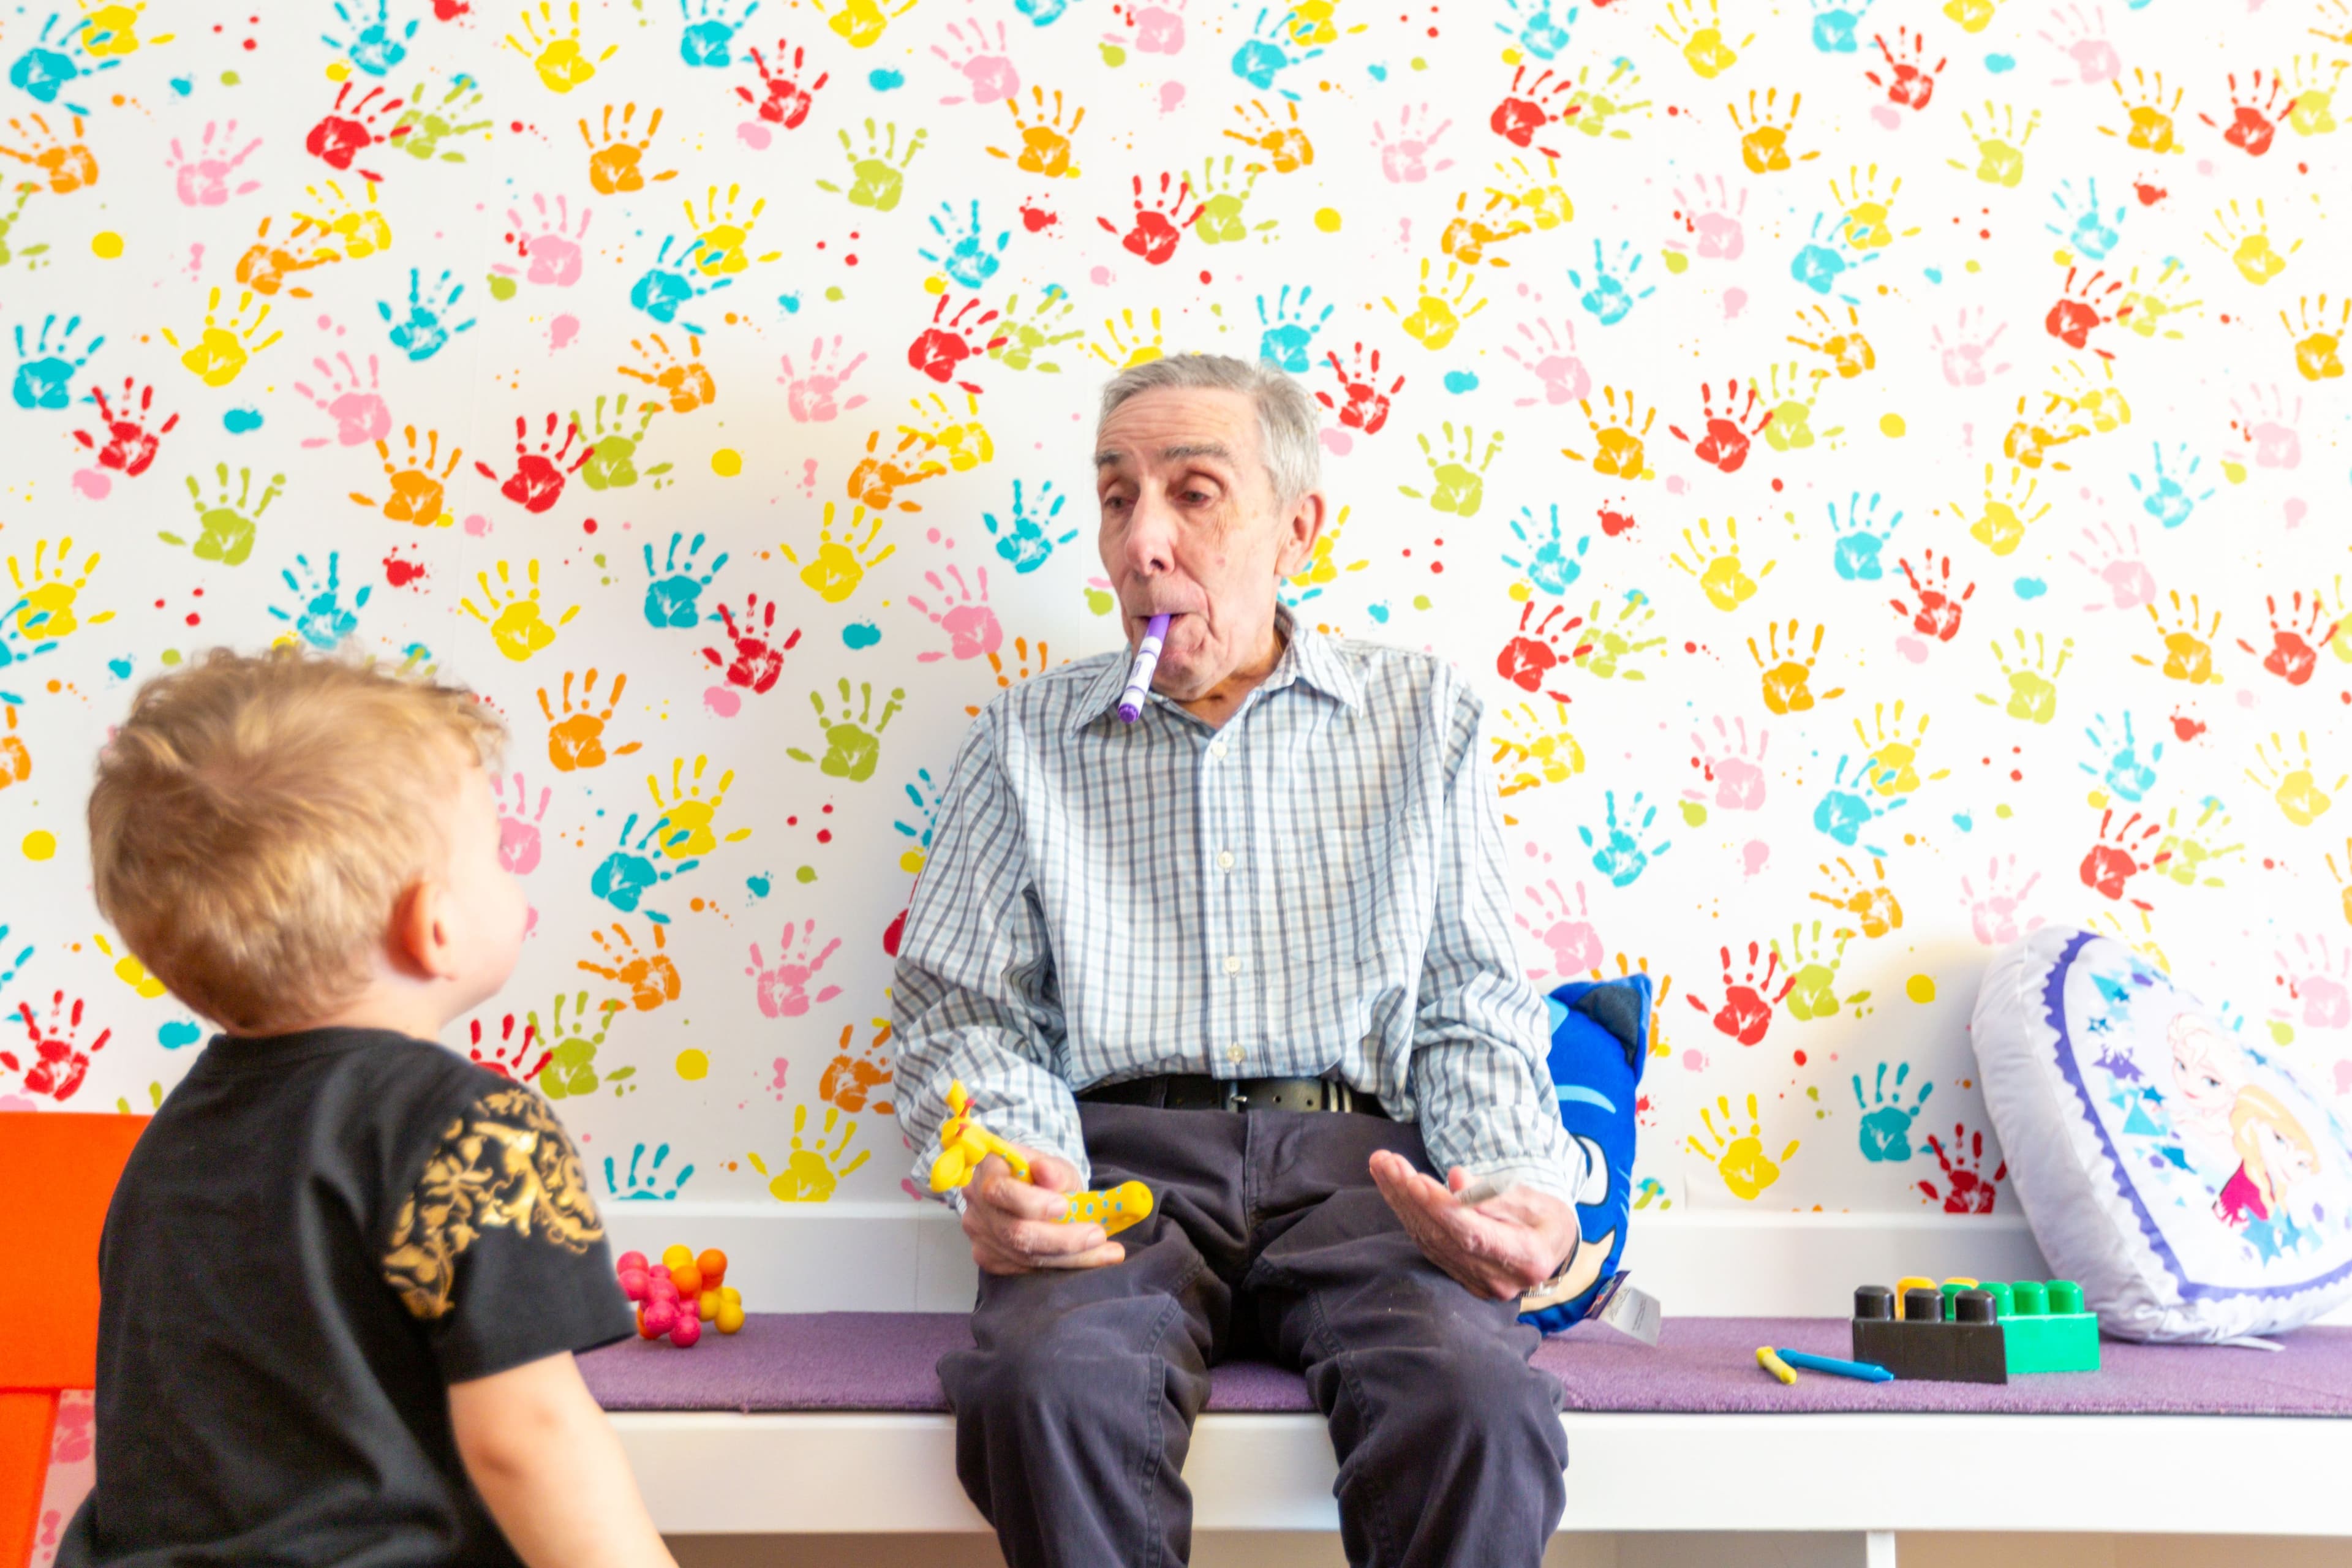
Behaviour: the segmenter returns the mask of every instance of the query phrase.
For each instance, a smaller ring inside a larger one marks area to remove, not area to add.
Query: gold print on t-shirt
[[[383,1265],[384,1277],[414,1317],[430,1321],[450,1310],[456,1263],[484,1230],[506,1226],[524,1237],[535,1234],[573,1254],[583,1253],[604,1234],[573,1144],[537,1093],[519,1087],[491,1092],[450,1123],[411,1195],[404,1203]]]

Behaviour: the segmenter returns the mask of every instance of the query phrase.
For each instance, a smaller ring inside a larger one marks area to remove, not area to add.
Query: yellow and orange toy
[[[650,1263],[641,1252],[625,1252],[615,1263],[620,1288],[636,1306],[639,1335],[649,1341],[667,1335],[680,1349],[690,1348],[700,1339],[702,1323],[710,1323],[724,1335],[740,1331],[745,1316],[739,1289],[724,1283],[729,1261],[721,1249],[709,1247],[698,1255],[683,1245],[673,1245],[665,1251],[660,1264]]]
[[[931,1168],[930,1186],[940,1194],[967,1184],[983,1160],[992,1153],[1003,1159],[1018,1180],[1034,1181],[1027,1162],[1014,1148],[982,1126],[971,1112],[970,1097],[960,1080],[951,1083],[946,1100],[950,1115],[941,1129],[942,1152]],[[1115,1235],[1151,1215],[1153,1196],[1141,1182],[1129,1181],[1108,1190],[1093,1190],[1067,1194],[1068,1210],[1061,1224],[1099,1223],[1107,1236]]]

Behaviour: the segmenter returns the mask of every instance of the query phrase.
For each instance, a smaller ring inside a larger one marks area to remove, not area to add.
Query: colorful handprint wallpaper
[[[2001,1214],[2015,1206],[1975,1080],[1967,1017],[1988,954],[2044,921],[2111,931],[2330,1091],[2352,1086],[2352,588],[2343,339],[2352,328],[2350,0],[35,0],[0,17],[0,1106],[74,1111],[154,1105],[205,1037],[94,913],[80,814],[93,754],[137,682],[213,644],[342,646],[469,682],[505,714],[504,850],[537,910],[521,971],[454,1043],[556,1100],[611,1201],[909,1201],[886,1015],[898,931],[968,719],[1006,687],[1119,642],[1087,493],[1096,391],[1116,368],[1184,350],[1265,357],[1314,391],[1335,521],[1284,596],[1308,624],[1446,656],[1482,689],[1528,973],[1537,983],[1646,969],[1662,996],[1642,1116],[1639,1205]]]

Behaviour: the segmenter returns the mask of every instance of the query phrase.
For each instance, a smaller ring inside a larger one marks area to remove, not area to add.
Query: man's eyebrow
[[[1158,455],[1162,461],[1172,462],[1193,458],[1208,458],[1233,464],[1237,462],[1232,450],[1222,443],[1209,442],[1176,445],[1162,448]],[[1118,466],[1126,461],[1128,455],[1124,451],[1108,450],[1098,451],[1094,460],[1097,468]]]

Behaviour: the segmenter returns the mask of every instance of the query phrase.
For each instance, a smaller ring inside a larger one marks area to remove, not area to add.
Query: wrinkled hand
[[[967,1187],[962,1223],[976,1264],[985,1272],[1001,1275],[1021,1274],[1042,1268],[1087,1268],[1122,1261],[1124,1246],[1108,1240],[1100,1224],[1057,1224],[1068,1209],[1065,1194],[1081,1190],[1076,1168],[1055,1155],[1013,1144],[1028,1162],[1034,1184],[1021,1182],[1001,1156],[991,1154],[979,1165]]]
[[[1475,1295],[1496,1300],[1512,1300],[1550,1278],[1576,1244],[1577,1220],[1572,1207],[1559,1198],[1530,1187],[1517,1187],[1471,1208],[1462,1205],[1456,1196],[1471,1181],[1462,1167],[1451,1169],[1446,1185],[1422,1173],[1395,1152],[1382,1150],[1370,1156],[1370,1174],[1407,1231],[1430,1259]]]

